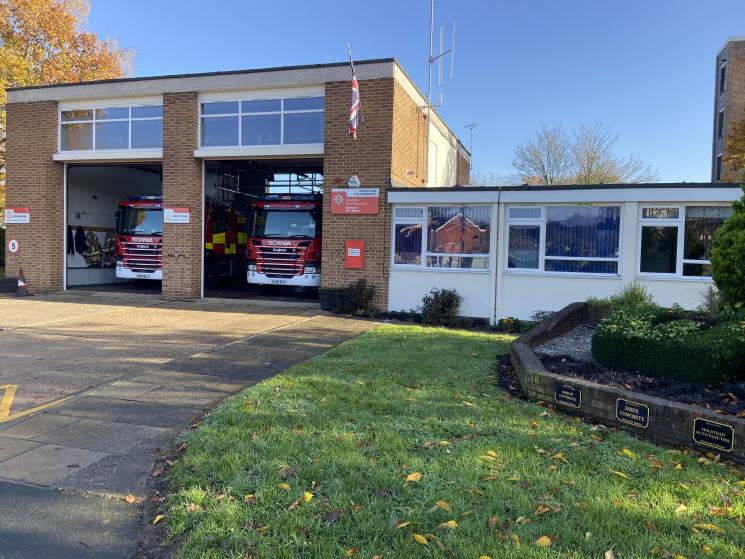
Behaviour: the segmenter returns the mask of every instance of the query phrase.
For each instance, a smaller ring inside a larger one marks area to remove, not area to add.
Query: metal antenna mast
[[[476,121],[465,126],[463,127],[470,130],[470,140],[469,151],[471,155],[471,164],[472,166],[473,156],[473,131],[477,126],[478,128],[478,124]]]
[[[434,24],[435,8],[435,0],[430,0],[430,18],[429,41],[428,76],[427,109],[433,107],[431,97],[432,91],[433,63],[438,62],[438,85],[442,86],[442,61],[445,56],[450,55],[450,60],[451,64],[450,71],[451,80],[453,76],[455,43],[455,21],[453,21],[451,46],[448,50],[444,50],[445,46],[444,41],[444,26],[440,26],[439,31],[439,51],[436,56],[433,51]],[[441,106],[443,101],[443,97],[441,92],[439,104],[435,106]]]

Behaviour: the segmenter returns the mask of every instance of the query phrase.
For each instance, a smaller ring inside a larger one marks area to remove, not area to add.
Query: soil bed
[[[727,383],[718,388],[708,388],[703,384],[647,376],[636,371],[612,370],[592,360],[587,359],[586,349],[589,345],[594,328],[588,325],[581,325],[566,334],[534,348],[535,353],[541,360],[546,369],[554,373],[580,378],[604,385],[643,393],[687,404],[696,405],[724,414],[745,417],[745,382]]]

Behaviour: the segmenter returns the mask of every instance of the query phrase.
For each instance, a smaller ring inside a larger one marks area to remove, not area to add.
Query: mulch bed
[[[508,392],[513,397],[522,399],[526,399],[524,392],[517,374],[511,362],[510,353],[499,355],[496,360],[495,369],[497,385]]]
[[[544,366],[547,370],[555,373],[579,378],[605,385],[643,393],[687,404],[696,405],[727,415],[734,415],[745,418],[745,382],[723,384],[720,388],[708,388],[700,383],[685,382],[669,379],[650,377],[633,371],[618,371],[606,368],[595,362],[579,362],[567,357],[557,356],[539,356]]]

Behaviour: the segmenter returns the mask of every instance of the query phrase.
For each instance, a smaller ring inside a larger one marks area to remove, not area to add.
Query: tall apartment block
[[[711,179],[715,182],[724,182],[737,180],[739,173],[721,162],[726,150],[726,140],[734,124],[745,117],[745,37],[729,38],[718,54],[716,60],[715,95]]]

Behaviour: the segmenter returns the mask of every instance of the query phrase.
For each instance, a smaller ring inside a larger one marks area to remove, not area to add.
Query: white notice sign
[[[190,212],[189,208],[164,207],[164,223],[184,224],[188,224],[190,221]]]
[[[6,207],[4,219],[6,224],[26,224],[30,223],[30,211],[28,207]]]

